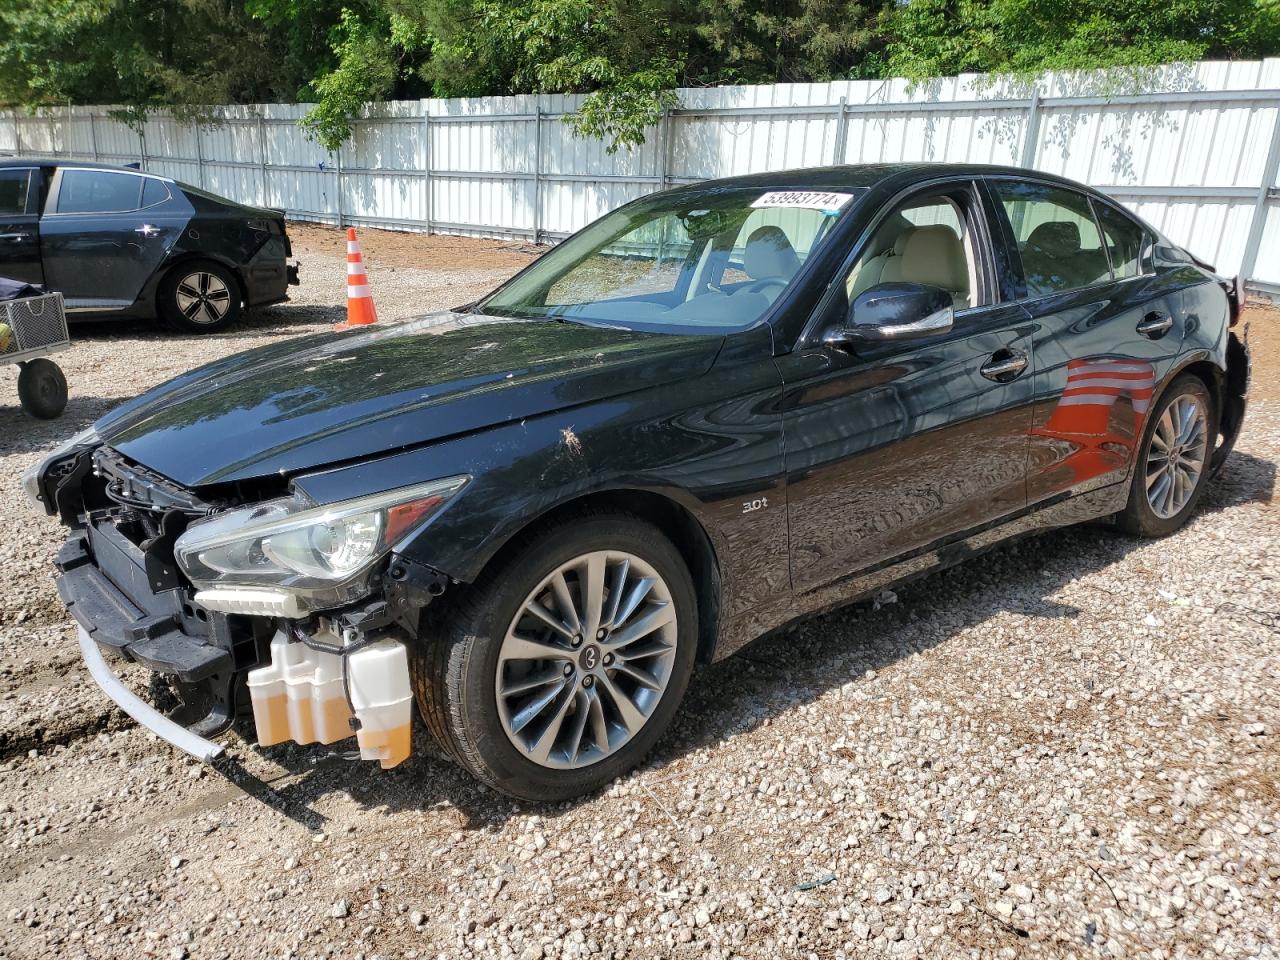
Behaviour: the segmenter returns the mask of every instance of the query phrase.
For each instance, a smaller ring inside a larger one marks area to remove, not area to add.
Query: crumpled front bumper
[[[94,561],[85,532],[75,534],[59,552],[56,562],[61,573],[56,582],[59,595],[77,622],[81,652],[90,673],[109,698],[134,719],[168,743],[201,760],[211,762],[223,753],[222,748],[206,738],[228,728],[233,717],[232,685],[235,677],[234,657],[228,649],[183,632],[177,618],[162,609],[147,609],[128,595],[107,574],[100,564],[106,565],[118,579],[131,575],[131,564],[110,556],[100,540],[101,555]],[[206,692],[210,705],[208,714],[190,728],[180,725],[130,691],[113,673],[104,654],[134,662],[192,688]],[[130,591],[134,597],[145,596],[145,580]]]
[[[130,691],[114,674],[87,630],[82,625],[78,629],[81,652],[92,677],[111,700],[136,721],[166,742],[201,761],[212,763],[224,753],[223,747],[174,722]]]

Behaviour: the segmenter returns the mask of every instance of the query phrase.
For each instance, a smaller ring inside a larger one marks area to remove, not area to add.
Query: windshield
[[[657,331],[721,333],[752,326],[778,298],[806,260],[826,238],[839,215],[848,209],[857,191],[839,192],[717,187],[646,198],[607,215],[544,255],[537,263],[477,306],[484,312],[504,316],[564,319]]]

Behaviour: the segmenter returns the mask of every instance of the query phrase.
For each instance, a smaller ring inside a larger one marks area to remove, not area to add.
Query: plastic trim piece
[[[128,690],[110,669],[94,641],[82,626],[77,629],[81,652],[91,675],[106,695],[137,722],[173,746],[206,763],[212,763],[224,753],[224,748],[194,733],[171,720]]]

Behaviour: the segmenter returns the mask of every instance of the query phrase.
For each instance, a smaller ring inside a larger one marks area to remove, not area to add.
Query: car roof
[[[64,158],[32,157],[1,157],[0,162],[0,169],[8,168],[45,167],[57,167],[62,166],[139,173],[147,172],[130,166],[93,161],[86,161],[68,157]]]
[[[902,186],[946,176],[969,176],[978,177],[1007,176],[1026,177],[1058,183],[1078,189],[1092,189],[1056,175],[1014,166],[925,162],[902,162],[812,167],[766,172],[702,181],[689,185],[690,190],[708,187],[747,187],[803,190],[872,187],[891,180]]]

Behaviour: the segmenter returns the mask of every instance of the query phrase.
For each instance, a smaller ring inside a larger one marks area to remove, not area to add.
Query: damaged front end
[[[396,548],[467,482],[462,476],[333,504],[314,504],[300,494],[249,504],[203,497],[122,456],[90,431],[73,439],[23,477],[29,496],[73,530],[57,557],[59,595],[79,624],[82,653],[95,680],[125,711],[167,741],[202,760],[211,761],[223,751],[210,740],[252,710],[260,742],[332,743],[356,734],[363,756],[391,767],[408,757],[411,702],[406,641],[416,635],[420,611],[445,589],[447,577],[399,555]],[[111,672],[102,654],[146,666],[169,687],[181,705],[168,717],[131,692]]]

